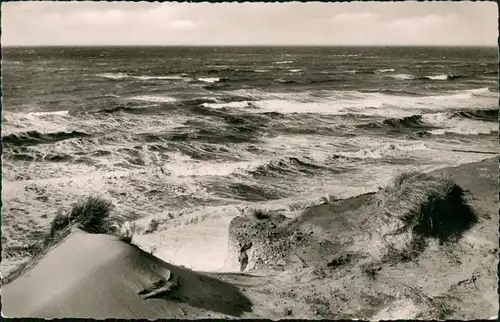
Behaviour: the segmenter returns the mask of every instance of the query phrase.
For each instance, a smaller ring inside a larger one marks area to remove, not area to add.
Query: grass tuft
[[[58,212],[52,221],[51,224],[49,236],[53,238],[60,232],[69,229],[71,223],[68,214],[66,214],[62,212]]]
[[[82,230],[89,233],[100,234],[112,234],[116,232],[115,227],[110,219],[110,214],[113,207],[112,203],[98,196],[90,196],[76,203],[72,208],[68,216],[71,223],[76,225]]]
[[[464,192],[456,183],[446,178],[438,178],[425,174],[413,171],[398,175],[389,186],[377,193],[377,202],[379,215],[383,220],[386,227],[391,226],[388,232],[384,233],[384,238],[396,236],[402,236],[406,233],[410,238],[406,242],[406,248],[399,248],[399,253],[403,259],[413,259],[425,248],[427,238],[437,238],[441,244],[456,241],[471,227],[478,222],[476,214],[467,204],[463,197]]]

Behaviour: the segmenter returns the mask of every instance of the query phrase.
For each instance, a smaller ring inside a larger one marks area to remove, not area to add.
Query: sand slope
[[[435,171],[432,175],[446,177],[456,182],[464,193],[459,201],[468,204],[476,213],[478,219],[453,242],[441,243],[432,237],[419,255],[411,260],[371,256],[367,246],[374,246],[371,237],[377,226],[377,192],[341,200],[335,200],[305,210],[299,217],[290,219],[279,213],[270,213],[261,218],[240,216],[230,222],[227,267],[239,269],[238,254],[243,246],[249,259],[244,273],[200,273],[169,264],[134,246],[107,235],[94,235],[76,231],[48,253],[29,271],[2,288],[3,315],[10,317],[167,318],[281,318],[408,319],[488,319],[498,312],[497,276],[498,254],[498,158],[493,158],[481,162]],[[166,292],[154,296],[155,291],[162,289]]]
[[[223,281],[166,263],[132,245],[119,241],[116,237],[105,235],[91,235],[77,230],[50,252],[30,271],[11,283],[4,286],[2,292],[3,315],[9,317],[39,317],[50,318],[75,317],[98,318],[114,317],[125,318],[158,318],[163,317],[176,318],[214,316],[218,317],[231,316],[239,317],[244,311],[251,311],[251,302],[235,287]],[[166,295],[145,299],[139,293],[159,280],[167,279],[171,275],[179,284]]]
[[[303,315],[308,311],[315,317],[376,319],[387,318],[412,319],[444,319],[448,318],[465,319],[489,318],[498,311],[497,277],[498,223],[498,158],[493,158],[479,162],[432,172],[431,176],[451,179],[459,185],[458,192],[453,192],[444,209],[447,225],[460,232],[459,240],[442,242],[438,237],[427,238],[427,243],[417,256],[409,260],[400,258],[376,237],[384,229],[398,230],[396,224],[379,220],[377,197],[379,193],[367,194],[342,200],[337,200],[305,210],[299,217],[286,220],[278,214],[268,214],[263,219],[251,215],[236,217],[230,224],[230,234],[228,260],[231,267],[237,267],[240,245],[252,245],[247,251],[248,264],[244,270],[265,270],[282,271],[281,276],[288,279],[293,286],[282,285],[278,292],[282,299],[292,300]],[[406,233],[400,233],[395,239],[396,244],[403,245],[408,242]]]

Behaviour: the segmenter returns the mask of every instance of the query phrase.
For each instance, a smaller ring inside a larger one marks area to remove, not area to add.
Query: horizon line
[[[192,44],[147,44],[133,45],[129,44],[125,45],[115,44],[73,44],[69,45],[53,44],[45,44],[41,45],[2,45],[1,48],[22,48],[45,47],[498,47],[498,44],[493,45],[479,44],[447,44],[443,45],[431,44],[355,44],[204,44],[200,45]]]

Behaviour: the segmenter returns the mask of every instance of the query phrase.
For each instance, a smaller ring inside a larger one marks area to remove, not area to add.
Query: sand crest
[[[121,241],[117,237],[106,235],[94,235],[75,230],[69,237],[43,257],[41,261],[32,269],[19,278],[3,287],[3,315],[9,317],[28,317],[61,318],[66,317],[99,318],[113,317],[122,318],[158,318],[162,317],[181,318],[188,316],[210,317],[239,316],[246,311],[251,311],[252,304],[237,288],[232,285],[214,278],[166,263],[134,246]],[[163,292],[154,293],[163,287]],[[172,287],[165,288],[166,284]]]

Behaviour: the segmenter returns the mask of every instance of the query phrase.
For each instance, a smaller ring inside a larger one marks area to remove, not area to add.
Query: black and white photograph
[[[497,2],[273,2],[217,3],[97,1],[14,1],[1,3],[2,202],[1,221],[1,316],[23,318],[220,319],[473,320],[498,318],[499,179],[498,10]]]

